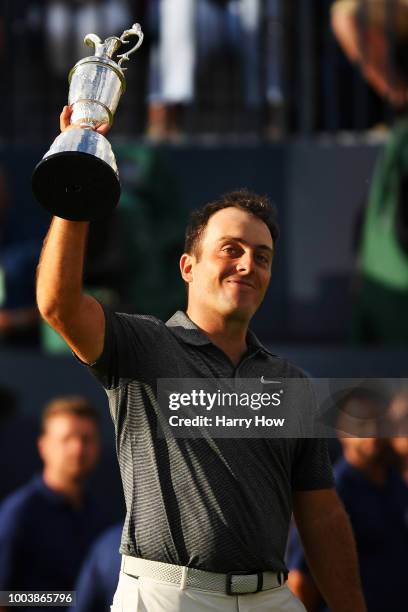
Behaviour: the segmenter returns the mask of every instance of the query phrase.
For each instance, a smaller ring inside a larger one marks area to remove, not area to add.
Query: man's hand
[[[367,612],[361,589],[357,555],[352,529],[346,512],[334,489],[322,489],[324,490],[299,491],[294,493],[294,515],[309,566],[318,587],[329,607],[332,612]]]
[[[81,121],[71,124],[70,121],[72,113],[72,108],[69,106],[64,106],[62,111],[60,115],[60,125],[61,133],[69,129],[81,127]],[[109,124],[104,123],[97,127],[95,131],[102,135],[106,135],[110,128]]]
[[[301,600],[308,612],[317,612],[321,607],[322,597],[311,576],[297,569],[291,569],[289,573],[287,584],[296,597]]]

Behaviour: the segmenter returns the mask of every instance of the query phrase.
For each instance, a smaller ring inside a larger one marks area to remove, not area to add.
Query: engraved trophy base
[[[105,137],[90,129],[74,128],[60,134],[42,160],[35,168],[32,179],[33,193],[42,206],[54,215],[72,221],[91,221],[108,215],[117,205],[120,195],[120,186],[115,159],[109,142]]]

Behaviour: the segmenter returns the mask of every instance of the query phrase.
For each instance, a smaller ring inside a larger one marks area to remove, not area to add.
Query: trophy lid
[[[103,59],[112,59],[114,54],[121,46],[121,39],[115,36],[108,37],[104,42],[95,34],[86,34],[86,36],[84,39],[85,44],[90,47],[94,47],[95,51],[94,56]]]
[[[124,31],[120,37],[112,36],[102,41],[99,36],[93,33],[87,34],[84,39],[84,43],[88,46],[94,48],[95,53],[78,61],[68,74],[68,81],[71,82],[72,76],[79,66],[90,63],[101,63],[109,66],[112,70],[116,72],[122,83],[122,92],[125,88],[124,72],[126,68],[122,67],[122,63],[129,60],[129,56],[137,50],[141,46],[144,36],[140,24],[136,23],[129,29]],[[132,36],[137,36],[137,43],[128,51],[119,55],[113,60],[113,55],[119,50],[121,46],[129,44],[128,38]]]
[[[85,36],[84,41],[87,46],[94,47],[95,51],[94,56],[103,60],[113,60],[113,56],[119,49],[123,45],[129,44],[128,38],[132,36],[137,36],[139,41],[127,52],[117,56],[119,59],[118,63],[119,68],[123,62],[129,60],[129,56],[137,50],[141,46],[144,36],[140,24],[136,23],[129,29],[124,31],[120,37],[113,36],[109,37],[103,41],[96,34],[90,33]]]

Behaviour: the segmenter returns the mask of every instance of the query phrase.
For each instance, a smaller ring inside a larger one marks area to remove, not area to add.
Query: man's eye
[[[269,264],[269,258],[267,256],[263,255],[258,255],[257,258],[258,261],[263,264]]]
[[[237,253],[237,251],[236,247],[230,246],[226,246],[224,247],[223,247],[222,251],[230,255],[233,255]]]

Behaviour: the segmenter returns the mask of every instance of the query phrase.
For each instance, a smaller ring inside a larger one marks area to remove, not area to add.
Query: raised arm
[[[37,272],[37,302],[40,313],[47,323],[61,335],[79,358],[88,363],[94,362],[102,353],[105,329],[105,319],[102,307],[94,298],[83,293],[82,283],[85,252],[89,222],[74,222],[54,217],[43,247]],[[70,108],[64,107],[60,120],[62,130],[69,129]],[[100,127],[98,131],[106,134],[107,126]]]
[[[41,315],[50,326],[61,335],[79,358],[88,363],[94,362],[102,353],[105,325],[104,314],[101,306],[94,298],[83,293],[82,284],[83,269],[88,227],[88,222],[73,222],[54,217],[49,231],[45,240],[37,272],[37,303]]]

